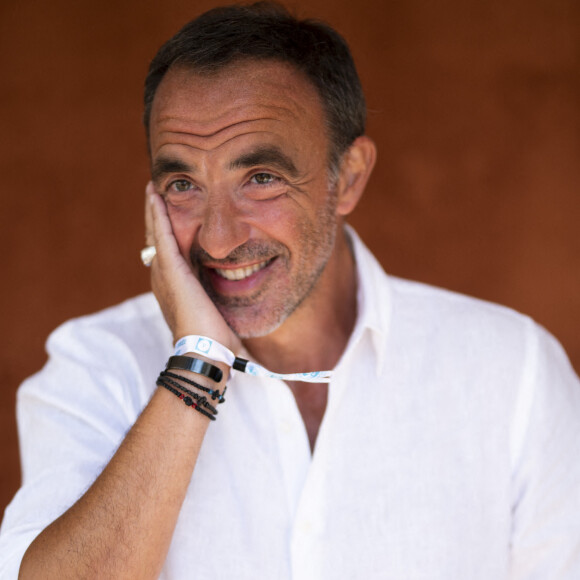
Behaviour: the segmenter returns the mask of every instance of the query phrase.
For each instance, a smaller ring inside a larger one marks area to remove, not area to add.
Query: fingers
[[[153,222],[151,202],[151,195],[155,193],[154,187],[152,182],[149,182],[146,187],[145,192],[145,242],[146,246],[154,246],[155,244],[153,233]]]
[[[156,193],[152,182],[148,182],[146,189],[146,225],[149,245],[155,245],[158,253],[165,253],[176,249],[177,245],[174,236],[164,200]]]
[[[177,244],[174,238],[170,220],[167,213],[167,209],[164,201],[159,194],[155,192],[152,185],[148,183],[148,191],[151,227],[153,242],[157,249],[158,254],[172,254],[177,250]]]
[[[174,236],[166,205],[163,199],[155,190],[152,182],[149,182],[146,187],[145,221],[146,227],[146,241],[147,245],[155,246],[157,255],[163,262],[168,264],[176,260],[181,261],[181,257],[178,245]]]

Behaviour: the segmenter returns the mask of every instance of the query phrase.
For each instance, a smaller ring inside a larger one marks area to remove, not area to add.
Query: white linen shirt
[[[284,382],[247,376],[233,370],[225,403],[219,407],[218,420],[210,425],[179,518],[161,579],[294,580],[389,579],[396,580],[579,580],[580,574],[580,385],[558,342],[529,319],[502,307],[424,285],[386,276],[371,254],[351,231],[358,271],[358,312],[356,325],[330,385],[328,403],[313,455],[294,397]],[[6,511],[0,538],[0,579],[15,579],[22,555],[35,536],[80,497],[104,467],[155,390],[155,380],[172,351],[171,338],[154,297],[149,293],[97,314],[64,323],[48,340],[49,361],[43,370],[23,384],[18,395],[18,415],[24,484]]]

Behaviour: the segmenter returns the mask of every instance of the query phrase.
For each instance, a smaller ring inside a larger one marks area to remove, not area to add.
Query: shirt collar
[[[380,264],[359,237],[353,228],[347,224],[345,228],[352,245],[357,275],[357,319],[347,350],[355,346],[365,333],[369,333],[376,357],[376,370],[377,376],[382,374],[385,359],[386,343],[391,317],[392,302],[389,279]]]

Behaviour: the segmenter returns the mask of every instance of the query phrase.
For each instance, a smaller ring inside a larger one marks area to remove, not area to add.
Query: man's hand
[[[229,327],[202,287],[191,265],[181,254],[173,233],[165,202],[161,196],[155,192],[153,184],[149,182],[146,189],[146,241],[148,245],[155,245],[157,253],[151,265],[151,285],[175,341],[184,336],[193,334],[207,336],[219,342],[234,352],[239,352],[240,340]]]

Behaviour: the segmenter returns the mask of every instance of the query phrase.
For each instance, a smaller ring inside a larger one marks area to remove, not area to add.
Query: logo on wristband
[[[209,353],[210,350],[213,342],[208,339],[203,337],[199,337],[197,342],[196,347],[200,352],[205,353]]]

